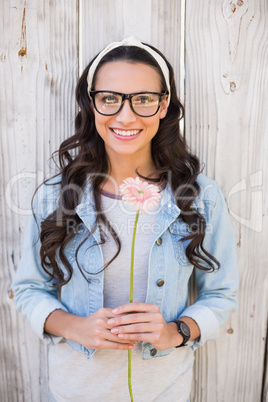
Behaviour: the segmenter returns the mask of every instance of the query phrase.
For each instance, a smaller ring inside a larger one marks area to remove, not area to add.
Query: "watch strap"
[[[183,342],[179,345],[175,347],[177,348],[182,347],[186,345],[186,344],[190,338],[190,329],[189,327],[184,321],[180,320],[175,320],[173,321],[177,324],[178,330],[178,332],[182,335],[183,339]]]

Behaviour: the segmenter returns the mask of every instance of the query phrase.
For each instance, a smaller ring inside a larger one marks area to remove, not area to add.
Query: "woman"
[[[132,38],[108,46],[87,66],[77,85],[76,96],[80,110],[76,116],[76,133],[62,143],[59,150],[60,174],[42,185],[35,196],[33,209],[36,221],[32,218],[27,229],[23,256],[13,284],[16,306],[27,318],[38,335],[51,345],[49,352],[49,364],[51,400],[62,401],[129,401],[127,379],[127,350],[132,349],[132,384],[134,401],[187,401],[190,393],[194,350],[207,341],[218,338],[219,327],[237,307],[236,291],[238,283],[234,239],[223,197],[216,183],[201,174],[198,158],[189,151],[179,131],[179,120],[183,114],[183,108],[177,97],[172,67],[159,51]],[[134,285],[134,303],[129,303],[129,271],[131,240],[135,213],[122,203],[119,188],[125,178],[138,177],[158,186],[161,197],[159,207],[141,217],[136,242]],[[196,302],[188,307],[188,282],[193,272],[196,276],[199,292]]]

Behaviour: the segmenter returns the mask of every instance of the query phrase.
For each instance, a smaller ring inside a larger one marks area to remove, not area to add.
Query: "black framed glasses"
[[[90,91],[90,96],[92,97],[94,106],[97,112],[103,115],[107,116],[111,116],[116,114],[120,112],[124,104],[124,100],[129,100],[132,111],[139,116],[144,117],[150,117],[156,114],[160,107],[161,103],[165,98],[167,94],[166,92],[162,93],[154,92],[141,92],[137,93],[127,94],[111,91]]]

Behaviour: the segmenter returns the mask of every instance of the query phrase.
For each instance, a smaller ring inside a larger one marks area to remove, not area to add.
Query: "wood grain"
[[[205,165],[204,172],[219,183],[227,200],[236,238],[238,259],[240,270],[240,308],[222,328],[220,339],[215,343],[210,343],[197,352],[192,397],[191,401],[224,401],[247,402],[265,400],[266,395],[261,395],[264,369],[265,345],[267,322],[267,249],[265,245],[267,237],[267,162],[268,140],[265,134],[268,128],[266,112],[268,104],[267,93],[267,2],[262,0],[246,1],[186,2],[186,112],[185,127],[186,137],[198,154]],[[267,377],[265,386],[262,392],[267,394]]]
[[[77,0],[52,2],[47,0],[14,0],[3,4],[0,20],[0,104],[1,126],[0,149],[0,225],[1,229],[0,248],[0,400],[5,402],[22,401],[46,401],[48,395],[47,350],[20,315],[15,312],[10,285],[20,258],[24,228],[28,217],[31,195],[37,184],[54,172],[54,164],[47,161],[62,141],[72,134],[75,110],[74,89],[79,74],[95,54],[110,42],[132,35],[159,48],[173,65],[179,94],[186,106],[185,127],[186,138],[205,164],[204,172],[219,183],[227,202],[235,233],[240,274],[240,308],[221,329],[220,338],[197,351],[194,372],[191,402],[251,402],[268,400],[267,346],[268,284],[267,273],[268,204],[267,181],[268,128],[267,19],[267,0],[222,0],[197,2],[193,0]]]
[[[143,42],[148,43],[156,47],[164,53],[173,66],[178,87],[180,87],[180,75],[181,71],[180,62],[181,41],[183,44],[183,38],[181,38],[181,1],[141,0],[117,0],[113,1],[105,0],[80,0],[80,11],[79,48],[80,74],[93,57],[111,42],[120,41],[129,36],[135,36]],[[182,99],[184,95],[184,90],[182,90],[182,95]]]
[[[63,139],[70,135],[73,130],[74,106],[74,88],[78,73],[78,58],[77,54],[78,36],[78,22],[77,1],[55,2],[29,0],[26,2],[17,0],[10,2],[4,2],[0,20],[1,43],[0,54],[0,106],[2,125],[2,132],[0,145],[1,165],[1,183],[0,187],[1,207],[0,225],[1,229],[0,312],[1,331],[0,342],[0,401],[46,401],[48,397],[47,376],[47,348],[39,340],[22,317],[15,312],[10,289],[11,282],[20,258],[22,243],[22,236],[28,215],[32,193],[38,183],[53,173],[54,167],[47,162],[52,152],[56,150]]]

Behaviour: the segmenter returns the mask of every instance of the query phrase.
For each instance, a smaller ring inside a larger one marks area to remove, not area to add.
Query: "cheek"
[[[147,126],[150,132],[151,132],[151,136],[153,137],[157,132],[159,128],[160,121],[158,117],[157,119],[152,120],[150,124],[150,125]]]
[[[95,111],[94,110],[95,122],[95,126],[98,132],[102,132],[105,128],[106,129],[109,119],[105,116],[99,114]]]

